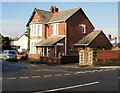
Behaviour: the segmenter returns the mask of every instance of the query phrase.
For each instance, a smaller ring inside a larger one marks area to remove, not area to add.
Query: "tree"
[[[30,47],[30,27],[27,28],[28,33],[27,37],[28,35],[28,46],[27,50],[29,53]]]
[[[2,49],[5,50],[11,49],[10,44],[10,42],[9,37],[2,37]]]

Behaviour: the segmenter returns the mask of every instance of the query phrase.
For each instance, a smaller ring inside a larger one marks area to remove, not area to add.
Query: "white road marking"
[[[39,78],[41,76],[32,76],[32,78]]]
[[[6,79],[10,79],[13,80],[17,78],[8,78]]]
[[[42,77],[49,77],[53,75],[51,75],[45,75]]]
[[[72,74],[75,74],[85,73],[87,72],[80,71],[78,72]]]
[[[92,72],[88,70],[89,71],[84,71],[87,73]]]
[[[62,76],[62,74],[56,74],[58,75],[53,75],[56,76]]]
[[[117,70],[115,69],[110,69],[113,70]]]
[[[26,79],[30,77],[28,77],[18,77],[21,79]]]
[[[99,70],[96,72],[102,72],[104,70]]]
[[[117,78],[120,79],[120,77]]]
[[[0,78],[1,81],[3,78]]]
[[[97,82],[93,82],[85,84],[78,85],[66,87],[54,89],[47,90],[38,92],[33,92],[35,93],[39,93],[50,92],[63,90],[68,89],[76,88],[86,86],[92,85],[100,83],[99,81],[95,81]]]
[[[102,71],[109,71],[109,69],[105,69]]]
[[[66,75],[71,75],[71,73],[65,73],[67,74],[63,74]]]

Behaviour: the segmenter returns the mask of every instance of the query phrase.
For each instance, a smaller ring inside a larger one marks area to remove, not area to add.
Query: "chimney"
[[[117,40],[117,37],[114,37],[113,40]]]
[[[111,34],[109,34],[108,37],[108,39],[112,40],[111,39]]]
[[[52,6],[51,5],[49,9],[51,10],[49,11],[53,13],[54,11],[54,7]]]
[[[58,8],[54,7],[54,13],[58,12]]]
[[[54,6],[50,6],[50,12],[54,13],[58,12],[58,8],[57,8]]]

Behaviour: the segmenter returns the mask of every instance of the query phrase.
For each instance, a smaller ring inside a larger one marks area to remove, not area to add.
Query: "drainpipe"
[[[65,55],[67,55],[67,23],[65,23]]]
[[[45,24],[45,39],[47,36],[47,24]]]
[[[55,45],[55,57],[57,57],[57,45]]]

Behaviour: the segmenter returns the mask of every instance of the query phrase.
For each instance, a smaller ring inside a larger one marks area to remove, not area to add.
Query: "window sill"
[[[50,36],[58,36],[58,34],[53,34]]]

